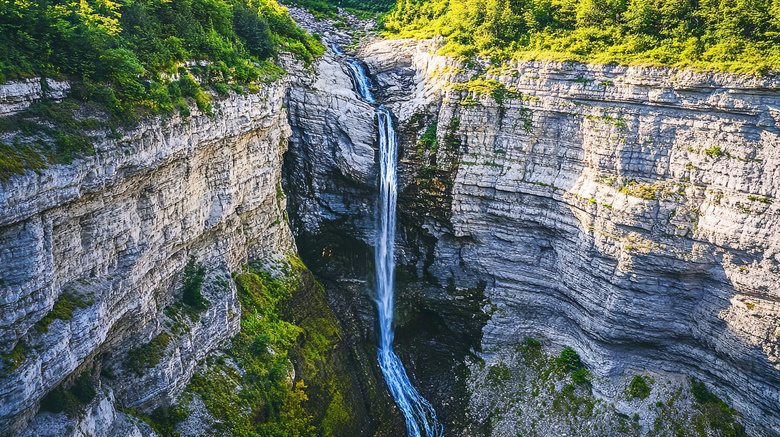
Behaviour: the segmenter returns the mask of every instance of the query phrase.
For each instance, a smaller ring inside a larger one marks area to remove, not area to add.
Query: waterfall
[[[376,103],[372,92],[371,91],[371,82],[362,64],[355,60],[349,59],[347,62],[348,70],[355,85],[356,91],[361,98],[369,103],[374,104]]]
[[[397,186],[397,142],[391,112],[383,106],[376,109],[378,121],[380,146],[379,217],[376,235],[375,252],[377,296],[376,302],[378,309],[380,332],[378,358],[380,367],[393,397],[404,415],[409,437],[438,437],[443,435],[443,427],[438,421],[433,406],[417,392],[411,383],[399,358],[393,351],[392,345],[393,339],[394,257],[396,221]],[[356,91],[362,99],[373,104],[375,100],[371,91],[371,82],[362,64],[354,60],[348,60],[348,68],[355,84]]]

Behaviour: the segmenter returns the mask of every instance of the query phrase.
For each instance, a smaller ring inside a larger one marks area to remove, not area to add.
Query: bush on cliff
[[[42,410],[55,413],[64,412],[70,415],[75,414],[92,401],[96,395],[96,392],[89,372],[83,372],[75,381],[71,387],[66,389],[61,385],[57,387],[43,397],[40,404]]]

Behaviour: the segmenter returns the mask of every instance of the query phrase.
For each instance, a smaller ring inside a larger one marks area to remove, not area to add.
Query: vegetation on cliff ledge
[[[74,79],[78,82],[74,92],[84,100],[102,104],[115,115],[125,119],[132,119],[137,112],[171,112],[181,91],[173,76],[190,76],[179,66],[188,61],[200,61],[201,84],[234,82],[249,83],[274,74],[275,68],[268,62],[282,50],[292,52],[308,63],[324,51],[321,44],[294,23],[288,13],[273,0],[142,0],[138,1],[84,0],[80,2],[50,0],[41,2],[3,2],[0,8],[0,81],[37,76]]]
[[[324,291],[298,258],[291,257],[273,267],[274,274],[269,273],[266,266],[256,263],[245,266],[242,272],[234,276],[242,309],[240,332],[223,355],[208,358],[208,370],[193,377],[187,392],[199,396],[215,420],[216,431],[232,435],[253,436],[323,436],[346,435],[353,424],[353,412],[346,405],[349,394],[349,384],[335,357],[341,331],[325,300]],[[152,424],[163,432],[176,426],[159,414]],[[176,410],[179,420],[187,416]]]
[[[101,134],[113,138],[122,138],[116,130],[120,125],[137,123],[141,116],[178,113],[186,119],[195,105],[202,113],[213,115],[211,88],[214,95],[227,95],[231,89],[240,94],[260,92],[259,84],[274,81],[285,71],[273,62],[282,51],[293,53],[307,65],[325,50],[318,40],[296,25],[286,10],[272,0],[85,0],[78,2],[48,0],[41,2],[5,2],[0,4],[0,82],[38,77],[45,95],[51,84],[46,78],[71,81],[72,88],[66,100],[58,103],[44,98],[22,113],[0,119],[0,182],[8,181],[11,176],[30,170],[38,172],[52,163],[70,163],[74,157],[93,155],[95,142]]]
[[[737,0],[731,1],[695,0],[428,0],[398,0],[396,7],[386,18],[384,25],[388,34],[396,37],[429,38],[440,35],[447,38],[442,53],[465,58],[482,56],[498,62],[514,59],[546,59],[606,63],[665,65],[725,71],[764,74],[780,68],[780,0]]]

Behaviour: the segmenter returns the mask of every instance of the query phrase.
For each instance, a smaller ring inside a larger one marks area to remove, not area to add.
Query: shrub
[[[92,381],[89,372],[84,372],[76,380],[73,386],[70,390],[71,392],[80,403],[85,405],[90,403],[96,395],[96,392]]]
[[[421,152],[425,150],[435,153],[438,147],[437,132],[437,124],[435,121],[428,125],[428,126],[424,134],[423,134],[418,142],[418,150]]]
[[[222,83],[214,83],[216,84],[212,84],[212,88],[219,94],[223,96],[228,96],[229,94],[229,88],[226,84]]]
[[[163,437],[172,437],[180,435],[174,431],[177,424],[189,417],[189,413],[185,407],[181,406],[172,406],[168,407],[159,407],[153,411],[149,417],[149,422],[151,426],[157,434]]]
[[[76,380],[70,389],[66,389],[61,385],[57,387],[42,398],[40,406],[42,410],[54,413],[64,412],[69,415],[73,415],[79,411],[93,400],[96,394],[94,386],[89,372],[83,372]]]
[[[2,372],[0,376],[4,376],[16,371],[26,358],[26,346],[23,341],[19,341],[13,349],[8,353],[2,355]]]
[[[642,399],[646,399],[650,395],[651,389],[643,376],[639,375],[635,375],[632,380],[629,387],[629,399],[638,398]]]
[[[572,372],[578,369],[582,366],[579,356],[571,347],[566,347],[556,359],[556,364],[558,368],[562,371],[568,372]]]
[[[136,348],[128,352],[128,356],[125,363],[126,367],[140,377],[144,375],[146,369],[155,367],[160,361],[171,340],[170,334],[163,332],[147,343]]]
[[[726,154],[721,150],[720,146],[716,145],[708,149],[705,149],[704,152],[707,156],[715,158],[724,156]]]
[[[587,369],[583,367],[573,372],[572,373],[572,379],[575,383],[580,384],[589,384],[593,376]]]
[[[184,270],[183,302],[195,309],[201,311],[208,309],[210,302],[202,295],[201,290],[206,271],[204,267],[195,263],[194,259],[190,259]]]

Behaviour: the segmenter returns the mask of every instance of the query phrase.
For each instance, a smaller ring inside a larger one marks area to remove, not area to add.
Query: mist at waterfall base
[[[379,364],[387,384],[398,406],[403,412],[410,437],[437,437],[443,435],[443,427],[438,421],[433,406],[413,387],[399,358],[393,351],[392,345],[394,333],[392,324],[393,318],[394,278],[395,271],[394,256],[396,221],[397,183],[397,143],[391,112],[383,106],[377,109],[380,145],[380,183],[378,228],[376,233],[375,252],[377,291],[376,302],[378,309],[380,333],[378,357]],[[362,64],[354,60],[347,60],[347,66],[355,84],[356,91],[361,98],[372,104],[376,103],[371,90],[371,83]]]

